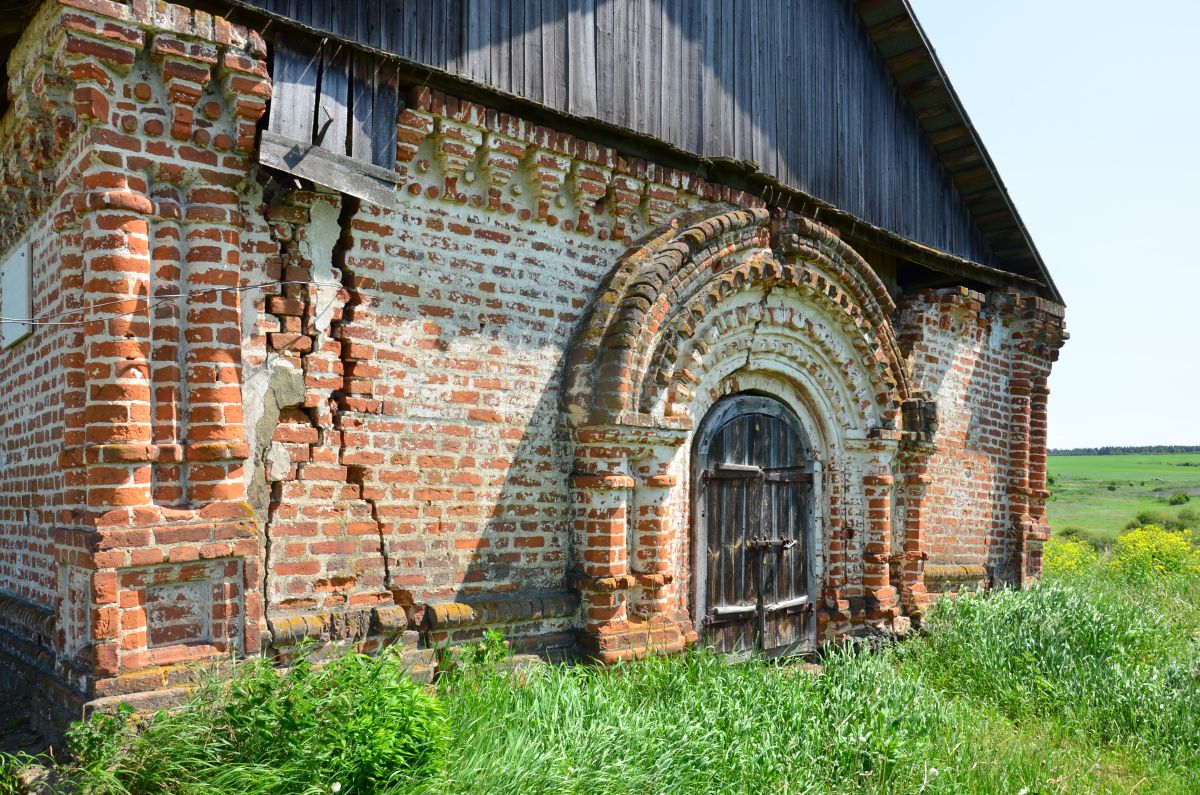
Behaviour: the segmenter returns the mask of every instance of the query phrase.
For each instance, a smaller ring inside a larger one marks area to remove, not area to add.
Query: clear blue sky
[[[1133,4],[1111,0],[909,0],[1067,302],[1067,324],[1071,336],[1050,379],[1050,443],[1052,447],[1148,444],[1200,444],[1200,239],[1200,223],[1200,0],[1154,0]]]

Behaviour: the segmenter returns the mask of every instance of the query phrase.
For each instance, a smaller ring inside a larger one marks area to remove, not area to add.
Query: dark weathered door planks
[[[742,395],[719,402],[702,424],[695,449],[696,543],[703,545],[695,558],[704,571],[697,573],[696,614],[706,641],[723,652],[741,653],[756,648],[768,654],[809,651],[815,641],[810,574],[811,570],[813,469],[810,448],[797,420],[784,405],[764,396]]]

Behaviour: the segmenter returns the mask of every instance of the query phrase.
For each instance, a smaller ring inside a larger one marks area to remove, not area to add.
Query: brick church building
[[[21,3],[0,25],[8,91],[0,122],[0,393],[0,687],[33,697],[44,725],[62,724],[84,705],[172,698],[199,661],[260,655],[283,657],[301,640],[399,646],[419,674],[437,649],[496,627],[529,652],[607,662],[704,643],[732,653],[795,654],[853,635],[904,633],[939,593],[1021,584],[1039,573],[1045,522],[1046,378],[1064,338],[1062,299],[905,0],[537,0],[345,0],[44,0]]]

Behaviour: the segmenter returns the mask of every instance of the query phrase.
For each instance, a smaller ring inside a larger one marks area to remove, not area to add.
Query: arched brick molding
[[[900,601],[891,579],[893,469],[902,435],[903,403],[910,398],[908,372],[889,319],[895,304],[871,267],[829,229],[807,218],[774,217],[766,210],[732,210],[705,218],[682,218],[625,256],[609,276],[570,352],[563,406],[575,434],[574,561],[585,619],[585,646],[604,661],[680,646],[693,637],[689,588],[688,441],[696,421],[723,395],[751,389],[770,393],[792,406],[811,426],[822,457],[823,524],[820,530],[823,627],[830,635],[845,634],[853,624],[878,624],[899,616]]]
[[[868,264],[827,228],[805,217],[772,224],[769,210],[732,210],[688,225],[678,220],[669,231],[654,237],[624,258],[603,288],[567,362],[566,408],[576,423],[584,417],[613,419],[629,412],[646,413],[668,368],[676,364],[679,343],[691,337],[696,324],[730,295],[749,286],[793,288],[805,292],[851,333],[858,354],[874,361],[880,377],[880,400],[892,403],[883,410],[882,423],[890,424],[909,389],[900,351],[887,318],[895,308],[886,288]]]

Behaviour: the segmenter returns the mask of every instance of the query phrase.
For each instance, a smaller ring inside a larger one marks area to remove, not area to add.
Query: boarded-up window
[[[9,347],[32,332],[32,300],[31,253],[29,243],[22,241],[15,246],[5,255],[0,267],[0,317],[4,318],[0,325],[0,346]]]
[[[398,72],[395,64],[372,54],[351,51],[345,44],[332,41],[305,40],[285,31],[272,43],[273,91],[268,127],[260,137],[259,159],[262,164],[379,205],[389,205],[395,198],[398,179],[396,171],[397,115],[402,106],[398,91]]]

